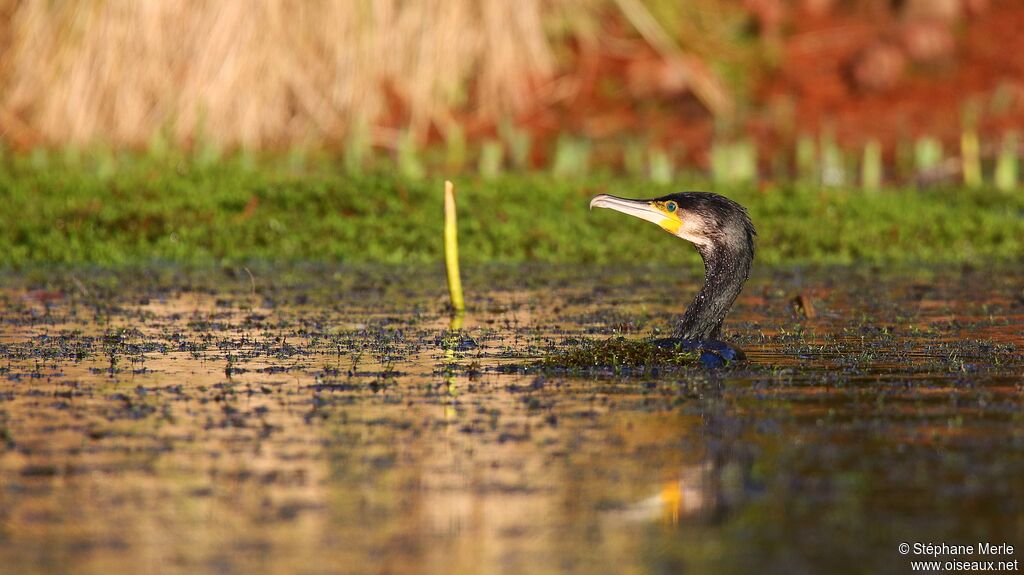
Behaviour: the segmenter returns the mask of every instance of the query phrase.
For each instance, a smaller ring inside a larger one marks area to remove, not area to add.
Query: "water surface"
[[[346,268],[197,272],[8,274],[0,301],[0,566],[10,573],[733,573],[908,572],[910,558],[897,552],[899,542],[1003,543],[1024,549],[1024,270],[915,270],[898,273],[867,269],[761,271],[746,288],[727,324],[727,338],[745,348],[751,361],[719,370],[596,370],[568,375],[527,369],[534,359],[587,339],[665,333],[699,285],[698,271],[519,268],[476,269],[466,281],[471,309],[460,333],[451,332],[440,270]]]

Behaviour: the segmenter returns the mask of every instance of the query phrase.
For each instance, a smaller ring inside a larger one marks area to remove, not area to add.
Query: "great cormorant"
[[[739,350],[720,341],[721,324],[748,277],[755,251],[754,240],[756,232],[745,208],[732,200],[717,194],[705,192],[683,192],[652,199],[634,200],[602,194],[591,199],[590,208],[609,208],[654,223],[671,234],[694,244],[705,265],[704,284],[675,327],[672,338],[655,342],[661,345],[671,345],[690,350],[701,350],[704,363],[715,358],[704,356],[712,354],[726,360],[743,358]]]

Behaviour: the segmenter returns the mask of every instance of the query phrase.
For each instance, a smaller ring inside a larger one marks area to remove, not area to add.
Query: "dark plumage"
[[[705,280],[703,286],[676,326],[673,338],[694,342],[715,341],[720,338],[721,325],[748,277],[755,253],[755,229],[745,208],[724,196],[706,192],[682,192],[646,200],[632,200],[605,195],[597,196],[591,200],[591,207],[607,207],[655,223],[670,233],[693,243],[703,260],[705,267]]]
[[[679,205],[680,212],[703,220],[702,228],[698,231],[709,241],[694,244],[705,265],[705,280],[703,286],[680,320],[673,335],[678,338],[689,340],[716,340],[720,338],[721,326],[726,315],[741,291],[748,277],[755,254],[755,241],[756,231],[745,208],[736,202],[718,194],[706,192],[685,192],[667,195],[652,201],[676,201]]]

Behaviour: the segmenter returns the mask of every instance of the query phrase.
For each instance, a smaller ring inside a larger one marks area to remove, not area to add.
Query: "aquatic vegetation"
[[[560,349],[540,360],[537,364],[542,368],[548,370],[573,372],[578,371],[610,371],[616,373],[627,371],[631,373],[650,373],[675,367],[700,366],[700,353],[690,350],[681,350],[657,345],[651,340],[634,340],[621,337],[614,337],[602,340],[587,340],[566,342]]]
[[[0,194],[7,208],[0,214],[0,268],[48,265],[148,266],[160,262],[194,265],[311,261],[330,262],[431,263],[443,260],[441,179],[410,180],[376,170],[350,171],[343,161],[309,155],[301,162],[230,155],[208,164],[187,156],[85,156],[74,162],[41,152],[31,158],[12,156],[0,161]],[[648,234],[612,234],[623,222],[605,213],[587,217],[587,200],[598,192],[633,197],[650,197],[686,189],[709,189],[726,195],[747,206],[761,233],[757,265],[872,262],[881,263],[1019,261],[1024,246],[1024,194],[996,194],[990,189],[885,190],[874,195],[851,189],[799,184],[760,189],[751,185],[712,186],[706,182],[679,177],[660,185],[643,178],[615,178],[598,174],[567,181],[545,174],[454,178],[460,192],[460,256],[465,264],[536,261],[566,264],[646,262],[657,252],[660,265],[698,265],[697,254],[674,247],[672,238]]]

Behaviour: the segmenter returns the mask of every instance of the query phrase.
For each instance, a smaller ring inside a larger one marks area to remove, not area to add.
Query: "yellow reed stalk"
[[[457,231],[457,218],[454,186],[451,181],[445,181],[444,210],[444,234],[445,256],[448,286],[452,308],[457,313],[462,313],[465,309],[459,266]]]
[[[961,138],[961,149],[962,169],[964,184],[969,187],[976,188],[983,186],[983,180],[980,156],[980,146],[977,133],[972,130],[963,131]]]

